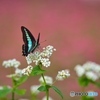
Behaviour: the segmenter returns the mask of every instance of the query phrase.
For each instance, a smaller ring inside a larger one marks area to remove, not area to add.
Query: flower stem
[[[46,86],[46,81],[43,74],[41,74],[44,81],[44,82],[46,89],[46,94],[47,100],[49,100],[49,90]]]
[[[12,100],[14,100],[14,96],[15,96],[14,92],[12,90]]]

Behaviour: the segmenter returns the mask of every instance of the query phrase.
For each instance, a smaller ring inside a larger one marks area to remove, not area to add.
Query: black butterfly
[[[31,53],[35,51],[36,48],[40,45],[39,41],[40,37],[40,33],[39,32],[38,37],[36,41],[34,37],[31,33],[26,27],[22,26],[21,27],[21,32],[22,30],[24,44],[22,46],[22,50],[23,56],[26,56]]]

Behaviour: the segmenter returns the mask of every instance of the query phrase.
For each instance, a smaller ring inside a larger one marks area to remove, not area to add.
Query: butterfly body
[[[23,56],[27,56],[29,54],[34,52],[36,48],[40,45],[39,41],[40,37],[40,33],[39,32],[38,37],[36,41],[34,37],[31,33],[26,27],[22,26],[21,27],[21,32],[22,30],[24,44],[22,46],[22,50]]]

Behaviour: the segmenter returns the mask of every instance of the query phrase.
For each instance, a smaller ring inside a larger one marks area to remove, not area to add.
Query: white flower
[[[22,76],[22,69],[16,68],[15,73],[17,76]]]
[[[34,51],[36,52],[29,54],[26,58],[28,64],[31,64],[33,61],[37,66],[39,62],[41,62],[43,66],[48,67],[49,67],[51,63],[49,59],[53,52],[54,51],[56,50],[54,47],[49,45],[49,47],[48,45],[45,49],[44,47],[42,52],[38,51]]]
[[[100,78],[94,73],[95,72],[89,71],[85,73],[85,74],[87,78],[92,80],[95,81]]]
[[[53,80],[52,77],[48,76],[44,76],[44,78],[46,82],[46,84],[51,85],[53,84]],[[44,83],[43,77],[39,77],[41,78],[39,79],[40,83],[44,84],[42,83]]]
[[[43,56],[49,57],[48,58],[52,55],[53,51],[57,51],[56,50],[53,46],[50,45],[45,48],[43,48],[44,51],[40,54]]]
[[[30,88],[32,94],[36,94],[36,95],[41,92],[37,89],[41,86],[39,85],[34,85],[30,87]]]
[[[64,70],[58,71],[58,73],[56,77],[56,80],[60,80],[60,81],[65,79],[70,76],[69,70],[65,69],[67,70]]]
[[[4,61],[3,61],[2,65],[6,67],[5,68],[11,67],[18,68],[20,66],[20,62],[15,59],[10,60]]]
[[[75,70],[78,76],[80,77],[85,74],[85,69],[79,65],[78,64],[75,68]]]
[[[26,68],[22,69],[22,74],[25,75],[29,76],[32,71],[33,67],[30,65]]]
[[[83,75],[85,75],[87,78],[92,80],[95,81],[100,78],[100,65],[90,61],[88,62],[87,62],[81,66],[82,65],[77,65],[75,68],[75,70],[78,76],[81,77]]]
[[[0,86],[0,90],[3,90],[3,86]]]
[[[28,56],[26,58],[28,64],[32,64],[30,63],[35,62],[37,66],[38,61],[41,59],[40,52],[41,51],[36,51],[33,53],[28,54]]]
[[[41,62],[43,66],[47,67],[50,66],[51,63],[48,58],[43,58],[39,61]]]

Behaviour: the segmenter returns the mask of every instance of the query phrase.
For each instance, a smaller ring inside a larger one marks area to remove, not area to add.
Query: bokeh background
[[[3,67],[2,66],[2,61],[15,58],[21,62],[21,64],[20,68],[25,68],[27,65],[25,58],[25,57],[22,56],[22,43],[23,45],[22,35],[20,27],[23,26],[27,27],[33,34],[36,38],[37,38],[39,31],[41,35],[40,43],[45,40],[47,41],[42,43],[41,43],[41,47],[44,47],[48,45],[52,45],[58,50],[52,55],[51,60],[52,63],[50,67],[46,69],[47,71],[46,75],[52,76],[55,80],[56,73],[57,75],[58,70],[66,69],[70,69],[71,77],[61,82],[57,82],[55,85],[63,92],[64,96],[64,100],[73,100],[73,99],[77,100],[80,98],[78,97],[73,97],[75,98],[70,97],[70,91],[77,91],[77,92],[81,91],[81,87],[78,85],[76,73],[75,74],[74,67],[78,64],[82,64],[88,61],[92,61],[97,63],[100,64],[100,0],[0,0],[0,66],[0,85],[12,85],[12,81],[5,76],[10,73],[10,70]],[[27,92],[25,96],[22,97],[24,98],[29,98],[30,96],[30,86],[32,85],[39,84],[38,79],[40,77],[31,77],[27,82],[23,84],[22,88],[27,88]],[[57,94],[52,90],[50,92],[50,96],[56,100],[61,100]],[[96,87],[90,84],[87,90],[93,90],[100,93],[100,90]],[[39,95],[39,98],[42,98],[44,94],[43,93]],[[96,99],[97,100],[100,98],[100,94]],[[18,95],[17,98],[21,98]]]

